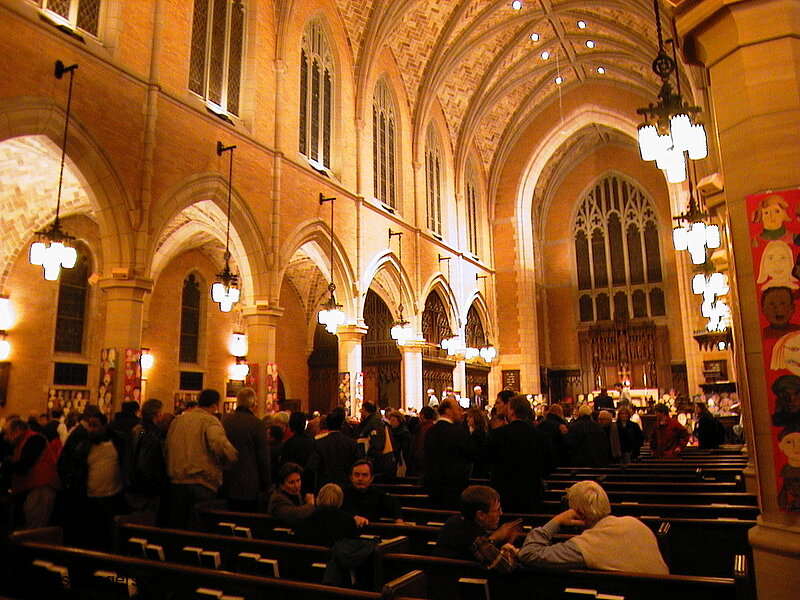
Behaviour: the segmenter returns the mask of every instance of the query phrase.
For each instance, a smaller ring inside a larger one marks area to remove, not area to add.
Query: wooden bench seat
[[[691,491],[679,492],[628,490],[609,489],[603,486],[612,504],[614,503],[635,502],[642,504],[690,504],[699,505],[703,504],[714,505],[721,504],[756,507],[759,503],[756,495],[743,492],[695,492]],[[565,493],[565,489],[548,489],[545,494],[545,499],[558,500]]]
[[[675,575],[658,576],[628,573],[583,570],[521,569],[507,575],[491,575],[484,571],[475,562],[434,557],[403,554],[389,554],[382,557],[382,575],[390,579],[394,574],[412,569],[422,570],[426,573],[427,595],[431,600],[443,598],[457,600],[468,597],[459,587],[459,580],[486,581],[487,600],[561,600],[565,588],[575,587],[592,589],[602,593],[621,596],[628,600],[749,600],[752,596],[752,585],[747,576],[746,560],[737,559],[738,570],[735,577],[718,578]]]
[[[375,600],[405,597],[419,597],[424,578],[421,572],[412,573],[406,572],[399,580],[383,579],[386,583],[380,593],[340,588],[285,579],[255,576],[66,547],[22,539],[12,540],[10,558],[15,576],[9,592],[20,599],[43,600],[106,600],[110,598],[130,598],[133,592],[148,600],[192,600],[207,597],[198,594],[198,588],[222,592],[227,596],[240,597],[246,600],[335,600],[354,599]]]

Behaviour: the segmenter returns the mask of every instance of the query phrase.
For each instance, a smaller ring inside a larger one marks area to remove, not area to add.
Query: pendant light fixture
[[[413,336],[413,330],[409,321],[404,318],[403,313],[404,308],[401,301],[398,307],[398,319],[393,324],[390,330],[391,338],[395,340],[398,346],[404,346]],[[402,266],[402,240],[403,232],[393,232],[390,227],[388,235],[389,237],[389,246],[393,237],[398,236],[398,262]]]
[[[672,218],[678,223],[673,229],[673,245],[676,251],[688,250],[694,265],[703,265],[707,259],[706,249],[715,249],[721,246],[720,228],[715,224],[707,224],[708,213],[702,208],[700,199],[696,197],[693,179],[690,172],[689,181],[689,203],[685,212]]]
[[[677,92],[673,92],[669,79],[676,70],[676,60],[665,52],[658,0],[653,0],[659,49],[658,54],[652,64],[653,72],[663,80],[657,104],[637,109],[637,114],[644,115],[645,121],[638,128],[638,142],[642,159],[646,161],[655,161],[658,168],[666,171],[667,180],[671,183],[679,183],[687,179],[687,166],[684,152],[692,160],[704,159],[708,153],[706,132],[702,124],[693,120],[701,111],[699,106],[691,106],[684,102],[680,92],[680,77],[676,75]]]
[[[320,311],[318,313],[318,322],[323,325],[329,333],[336,334],[339,326],[345,323],[345,313],[341,310],[342,306],[336,302],[335,295],[336,286],[333,280],[334,258],[334,241],[333,237],[334,227],[334,205],[335,197],[326,198],[321,192],[318,197],[320,206],[326,202],[330,202],[331,209],[330,226],[330,282],[328,286],[329,296],[328,300],[322,304]]]
[[[49,281],[54,281],[58,279],[61,268],[74,268],[77,258],[77,252],[71,243],[76,239],[62,230],[60,223],[60,208],[69,124],[71,112],[71,106],[74,72],[78,67],[77,63],[67,67],[61,60],[55,62],[54,76],[58,79],[62,79],[65,73],[69,73],[69,85],[60,166],[55,219],[47,229],[36,231],[37,239],[30,247],[29,260],[32,265],[43,266],[44,278]]]
[[[230,268],[230,259],[231,255],[229,249],[231,200],[232,192],[232,175],[233,151],[236,145],[226,146],[219,140],[216,147],[217,155],[221,156],[224,152],[230,152],[229,159],[229,166],[226,233],[226,241],[224,257],[224,266],[222,271],[216,275],[217,281],[212,285],[211,294],[213,301],[218,303],[221,312],[230,312],[233,305],[240,299],[240,291],[238,285],[238,275],[232,272]]]

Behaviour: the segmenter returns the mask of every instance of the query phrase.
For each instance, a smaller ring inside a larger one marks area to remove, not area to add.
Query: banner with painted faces
[[[750,225],[750,234],[762,333],[762,344],[768,388],[769,406],[773,428],[773,449],[778,487],[778,504],[781,511],[800,512],[800,311],[797,306],[800,298],[800,188],[752,195],[746,198]]]

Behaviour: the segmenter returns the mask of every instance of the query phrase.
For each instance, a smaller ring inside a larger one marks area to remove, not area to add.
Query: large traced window
[[[322,22],[318,19],[313,19],[307,26],[303,35],[301,50],[300,79],[300,121],[299,142],[300,152],[313,162],[330,169],[331,165],[331,150],[333,90],[335,85],[332,52],[323,28]]]
[[[448,316],[447,310],[441,298],[437,292],[431,291],[426,300],[422,318],[422,323],[423,335],[427,343],[438,347],[444,339],[451,338],[453,334]]]
[[[398,139],[397,124],[393,99],[386,81],[382,77],[376,85],[373,100],[373,161],[374,189],[375,197],[384,204],[392,208],[397,208],[396,175],[396,168]]]
[[[425,152],[426,193],[427,223],[428,229],[441,236],[442,232],[442,159],[439,139],[434,127],[431,123],[427,128]]]
[[[478,186],[475,177],[475,169],[470,161],[467,171],[465,190],[465,197],[467,221],[467,233],[468,249],[474,256],[479,256],[480,239],[479,220],[479,205]]]
[[[78,252],[78,258],[74,267],[70,269],[62,269],[59,278],[59,286],[54,348],[56,352],[82,353],[88,294],[88,280],[91,273],[91,263],[88,250],[82,245],[77,248]]]
[[[181,306],[179,361],[189,363],[197,363],[199,353],[200,315],[201,286],[195,274],[189,274],[184,281],[182,293]]]
[[[245,8],[243,0],[194,0],[194,6],[191,45],[189,89],[216,106],[222,111],[235,115],[239,115],[241,79],[242,75]]]
[[[100,15],[101,9],[101,0],[35,0],[36,4],[49,13],[70,26],[81,30],[92,35],[97,36],[99,31]]]
[[[582,292],[579,298],[580,321],[585,322],[604,321],[619,318],[645,318],[665,315],[665,302],[663,288],[657,217],[651,202],[637,186],[621,176],[609,175],[597,182],[581,200],[575,221],[575,245],[578,289]]]

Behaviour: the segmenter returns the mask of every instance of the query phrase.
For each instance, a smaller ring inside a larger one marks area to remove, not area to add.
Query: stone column
[[[402,378],[402,387],[401,391],[402,403],[402,408],[405,410],[413,409],[418,412],[424,405],[427,399],[424,396],[423,381],[422,354],[424,341],[411,341],[400,348],[402,356],[401,368]]]
[[[738,302],[734,314],[738,380],[744,407],[751,413],[754,435],[747,445],[755,454],[761,511],[758,524],[750,533],[759,597],[772,600],[795,599],[800,589],[800,511],[785,512],[779,509],[777,499],[780,482],[775,469],[776,463],[760,328],[760,312],[750,244],[749,225],[745,196],[760,192],[790,188],[800,185],[800,100],[798,96],[798,73],[800,69],[800,4],[795,0],[701,0],[687,4],[678,14],[678,29],[690,58],[702,63],[709,70],[710,88],[716,119],[732,249],[732,277]]]
[[[277,373],[276,352],[276,338],[278,323],[284,312],[283,308],[276,306],[270,306],[267,302],[257,301],[255,305],[244,307],[242,312],[245,329],[248,339],[248,350],[247,361],[251,368],[251,374],[248,378],[249,384],[256,389],[258,401],[257,406],[257,412],[261,415],[277,409],[277,376],[274,382],[270,379],[273,374]]]
[[[349,379],[345,379],[344,383],[340,381],[340,398],[345,397],[349,403],[345,408],[350,416],[358,416],[363,398],[362,339],[369,329],[362,321],[356,323],[340,326],[337,333],[339,344],[339,374],[341,378],[344,373],[349,373]]]
[[[112,410],[117,410],[126,396],[125,382],[126,376],[125,362],[127,349],[134,350],[137,361],[141,346],[143,319],[144,297],[153,290],[153,281],[148,279],[127,279],[127,273],[115,274],[111,277],[99,280],[98,285],[105,294],[106,305],[105,331],[103,348],[116,350],[116,373],[114,378]],[[138,370],[137,382],[132,380],[132,385],[141,389],[141,374]],[[131,389],[126,392],[130,399],[135,399]]]
[[[465,360],[462,358],[457,360],[453,372],[453,390],[458,392],[462,396],[470,396],[471,390],[466,389],[467,384],[466,381],[466,365]]]

